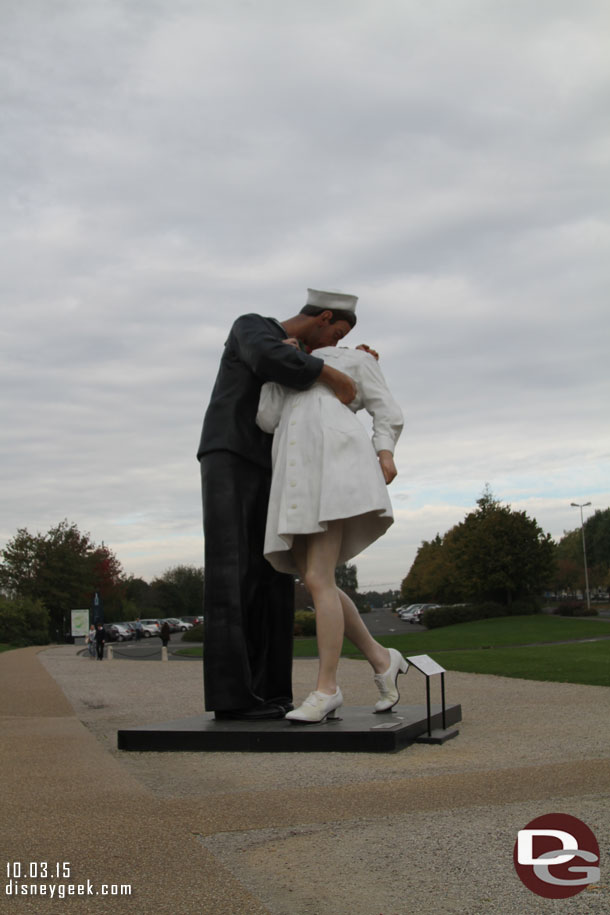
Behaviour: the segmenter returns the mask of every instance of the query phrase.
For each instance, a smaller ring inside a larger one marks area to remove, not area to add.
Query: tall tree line
[[[610,507],[603,510],[597,510],[584,521],[584,533],[589,583],[592,589],[608,592],[610,588]],[[566,532],[557,544],[556,553],[557,564],[553,590],[558,591],[567,591],[584,590],[585,584],[584,571],[583,532],[580,526],[574,530]]]
[[[201,615],[204,573],[202,568],[185,565],[171,567],[148,583],[144,579],[127,576],[114,552],[104,544],[96,545],[89,533],[82,533],[75,524],[64,520],[47,532],[33,534],[21,527],[0,554],[0,588],[5,600],[13,601],[18,613],[25,600],[42,607],[48,612],[50,637],[63,636],[70,623],[70,610],[75,609],[91,609],[96,592],[101,600],[105,621],[109,622],[149,616],[155,617]]]

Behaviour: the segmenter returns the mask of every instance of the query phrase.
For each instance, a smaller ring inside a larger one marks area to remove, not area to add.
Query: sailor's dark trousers
[[[294,584],[292,576],[277,572],[264,558],[263,551],[271,471],[230,452],[217,450],[201,457],[201,467],[205,547],[204,596],[204,688],[206,709],[222,711],[247,708],[275,700],[289,702],[291,698],[294,604]]]

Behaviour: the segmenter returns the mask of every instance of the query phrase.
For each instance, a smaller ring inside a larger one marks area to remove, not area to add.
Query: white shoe
[[[397,686],[397,680],[400,673],[405,673],[409,666],[407,660],[396,649],[390,648],[390,665],[388,669],[385,673],[375,675],[374,679],[382,698],[375,705],[375,713],[390,711],[394,705],[398,703],[400,696]]]
[[[327,719],[336,717],[336,709],[340,707],[343,703],[343,697],[340,689],[338,686],[335,694],[329,695],[319,691],[314,691],[309,694],[300,707],[291,711],[286,714],[285,718],[293,722],[300,723],[320,723]]]

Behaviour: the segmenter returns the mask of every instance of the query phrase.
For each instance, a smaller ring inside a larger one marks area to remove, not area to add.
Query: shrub
[[[581,601],[570,601],[559,605],[553,610],[553,614],[568,617],[598,616],[598,611],[594,608],[589,608]]]
[[[49,614],[41,601],[36,601],[29,598],[21,598],[11,599],[0,596],[0,642],[10,644],[16,647],[22,647],[30,645],[43,645],[49,643],[49,627],[50,623]]]
[[[505,608],[505,615],[519,616],[535,614],[541,611],[542,605],[541,601],[536,598],[531,598],[516,600]]]
[[[454,624],[495,617],[500,617],[508,615],[507,608],[494,602],[486,602],[477,604],[453,605],[427,609],[422,615],[422,624],[429,629],[437,628]]]
[[[202,642],[204,637],[203,624],[198,624],[187,630],[182,634],[182,641],[189,642]]]
[[[431,629],[454,624],[490,618],[527,615],[539,612],[540,606],[536,599],[529,600],[517,600],[508,606],[491,601],[477,603],[452,605],[429,609],[424,611],[421,621],[426,628]]]
[[[315,614],[310,611],[298,611],[295,613],[294,626],[294,636],[306,636],[310,637],[316,635],[315,618]]]

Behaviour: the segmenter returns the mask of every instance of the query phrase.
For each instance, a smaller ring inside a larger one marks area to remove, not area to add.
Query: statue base
[[[396,752],[420,739],[432,736],[441,729],[453,737],[459,732],[448,727],[462,720],[461,705],[446,706],[444,720],[441,705],[432,705],[430,722],[426,706],[399,706],[390,713],[373,714],[370,707],[342,707],[338,712],[339,717],[320,724],[294,724],[285,720],[242,721],[216,720],[211,712],[193,717],[118,731],[118,750],[144,752],[175,751],[220,752]]]

